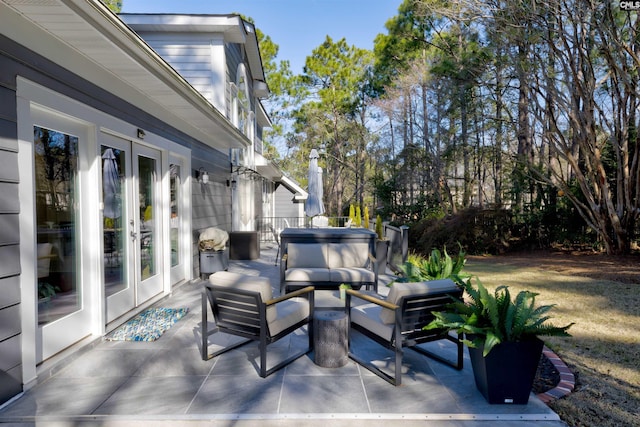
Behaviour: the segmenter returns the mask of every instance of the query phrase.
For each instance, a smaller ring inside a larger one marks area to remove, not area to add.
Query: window
[[[77,224],[78,190],[78,137],[42,127],[34,126],[35,189],[37,234],[39,324],[49,323],[79,309],[81,301],[77,279],[78,265],[78,256],[76,233],[78,229]]]
[[[251,112],[250,98],[245,65],[241,63],[238,67],[236,77],[236,85],[237,89],[235,107],[236,126],[248,137],[251,138],[252,134],[251,128],[253,122]]]

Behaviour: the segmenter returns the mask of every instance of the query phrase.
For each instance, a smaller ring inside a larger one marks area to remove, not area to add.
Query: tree
[[[321,147],[322,163],[326,172],[324,181],[325,187],[324,195],[328,205],[327,211],[333,215],[342,215],[344,204],[354,200],[359,203],[363,203],[363,192],[365,181],[366,148],[370,140],[364,121],[367,116],[365,111],[366,107],[367,78],[372,64],[371,52],[347,44],[344,38],[335,43],[328,35],[324,42],[314,50],[306,60],[301,81],[305,88],[298,93],[303,95],[299,107],[294,111],[295,122],[294,129],[305,136],[306,151],[316,147]]]
[[[122,8],[123,2],[123,0],[102,0],[103,3],[111,10],[115,13],[120,13]]]

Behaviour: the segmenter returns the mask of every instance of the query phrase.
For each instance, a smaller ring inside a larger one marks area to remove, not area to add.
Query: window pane
[[[81,293],[78,278],[79,252],[77,248],[77,207],[79,203],[77,183],[78,177],[78,138],[64,133],[34,126],[34,143],[37,243],[39,325],[48,323],[80,309]]]
[[[102,198],[104,207],[103,211],[104,267],[104,278],[106,297],[110,296],[128,287],[129,283],[126,279],[126,257],[126,230],[123,226],[123,220],[126,216],[124,210],[126,205],[122,202],[125,198],[125,178],[126,174],[125,165],[125,151],[106,146],[101,146],[102,170]]]
[[[144,280],[156,274],[155,255],[156,243],[155,214],[154,209],[156,177],[156,163],[154,159],[144,157],[140,156],[138,161],[139,169],[139,187],[138,191],[140,204],[140,219],[141,223],[140,248],[140,262],[141,280]]]
[[[170,213],[171,216],[170,221],[171,265],[173,267],[179,264],[180,255],[179,238],[179,229],[180,219],[179,215],[180,185],[180,166],[175,164],[170,164]]]

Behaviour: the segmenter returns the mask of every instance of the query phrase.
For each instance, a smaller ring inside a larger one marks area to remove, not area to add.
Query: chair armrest
[[[346,289],[346,293],[350,295],[375,304],[387,309],[394,310],[398,309],[399,307],[398,305],[391,303],[379,298],[374,297],[370,295],[364,294],[352,289]]]
[[[283,254],[281,259],[280,266],[280,280],[281,284],[284,280],[285,274],[287,268],[288,254]]]
[[[370,253],[368,253],[369,263],[371,267],[371,269],[374,273],[374,289],[377,293],[378,289],[378,282],[379,278],[378,269],[379,271],[378,265],[379,261]]]
[[[276,298],[273,298],[265,302],[265,305],[268,306],[276,304],[280,302],[312,292],[316,289],[312,286],[307,286],[307,287],[291,292]]]

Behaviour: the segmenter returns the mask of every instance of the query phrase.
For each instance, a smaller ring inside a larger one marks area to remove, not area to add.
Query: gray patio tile
[[[260,378],[257,374],[253,377],[243,375],[209,376],[195,397],[187,411],[188,414],[272,414],[276,413],[284,376],[280,373],[276,373],[266,378]]]
[[[137,415],[184,414],[206,376],[178,376],[171,377],[134,378],[124,384],[92,413],[101,415]]]
[[[148,377],[192,376],[197,375],[205,376],[209,374],[213,364],[209,361],[202,360],[199,350],[196,346],[186,346],[183,348],[173,348],[169,351],[157,352],[145,362],[135,374],[135,376]]]
[[[418,380],[405,380],[403,376],[403,386],[396,387],[378,377],[363,377],[363,382],[372,412],[377,413],[403,413],[407,414],[428,413],[451,413],[451,407],[455,407],[455,401],[453,397],[442,384],[433,377],[423,377]]]
[[[349,376],[359,376],[359,372],[357,364],[350,359],[347,362],[344,366],[337,368],[326,368],[319,366],[314,363],[314,353],[311,352],[286,367],[286,376],[305,376],[309,377],[320,376],[336,376],[340,377]]]
[[[0,413],[1,417],[18,417],[38,415],[82,415],[91,414],[104,402],[105,398],[115,392],[129,378],[125,377],[95,378],[68,378],[54,377],[36,386],[28,391],[19,399]]]
[[[158,348],[151,348],[133,349],[127,346],[126,348],[108,347],[102,346],[84,354],[65,367],[62,371],[57,374],[57,378],[93,378],[124,377],[133,375],[148,359],[158,352]]]
[[[343,376],[338,383],[334,376],[291,376],[287,375],[282,392],[279,413],[291,413],[295,414],[306,413],[370,413],[365,395],[362,382],[358,376]]]

